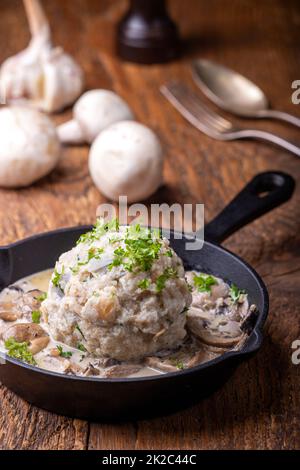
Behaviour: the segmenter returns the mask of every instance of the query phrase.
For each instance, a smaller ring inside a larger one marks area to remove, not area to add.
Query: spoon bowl
[[[280,119],[284,121],[300,127],[300,119],[287,113],[269,109],[269,103],[267,97],[261,89],[245,77],[238,73],[222,65],[217,64],[211,61],[202,59],[197,59],[192,64],[192,72],[194,80],[206,96],[219,107],[225,110],[242,117],[257,118],[271,118]]]

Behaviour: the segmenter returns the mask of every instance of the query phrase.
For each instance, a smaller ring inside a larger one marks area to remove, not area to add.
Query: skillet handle
[[[295,185],[295,180],[288,174],[274,171],[261,173],[255,176],[245,187],[224,209],[221,213],[205,226],[205,239],[218,243],[224,240],[237,230],[282,204],[290,199],[294,191]]]

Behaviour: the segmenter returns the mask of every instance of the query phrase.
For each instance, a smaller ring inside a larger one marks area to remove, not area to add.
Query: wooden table
[[[262,143],[246,142],[224,143],[211,140],[189,125],[164,99],[157,90],[169,78],[178,77],[194,87],[188,65],[190,58],[200,56],[216,60],[240,71],[255,81],[266,91],[274,107],[299,115],[300,107],[291,103],[291,82],[300,78],[299,35],[300,13],[297,0],[243,0],[185,0],[170,0],[172,16],[179,22],[182,34],[186,41],[186,52],[182,60],[164,66],[140,66],[120,62],[113,54],[114,25],[126,7],[126,0],[43,0],[52,25],[55,42],[62,45],[82,63],[87,77],[87,88],[106,88],[115,90],[130,103],[138,119],[155,130],[162,140],[165,150],[165,185],[152,200],[162,202],[205,203],[207,221],[213,217],[256,172],[273,169],[286,171],[298,178],[300,171],[299,160],[288,153]],[[1,386],[0,445],[2,449],[248,449],[291,449],[300,447],[299,429],[300,421],[299,401],[300,367],[291,363],[292,341],[300,338],[299,285],[300,277],[299,226],[300,198],[298,189],[293,200],[234,235],[225,245],[252,263],[265,280],[270,291],[271,305],[263,347],[256,357],[241,366],[230,381],[213,396],[192,408],[168,417],[152,420],[115,425],[87,422],[55,415],[31,406],[5,388]],[[104,200],[92,183],[87,167],[88,147],[64,149],[62,161],[51,175],[28,189],[16,191],[0,190],[0,243],[5,244],[35,233],[66,226],[93,223],[97,206]],[[29,34],[20,0],[1,0],[0,61],[27,45]],[[298,130],[286,125],[268,121],[252,123],[258,128],[268,129],[300,142]],[[55,116],[57,123],[66,120],[71,113]]]

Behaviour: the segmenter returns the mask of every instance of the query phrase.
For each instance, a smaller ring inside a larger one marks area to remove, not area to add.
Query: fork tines
[[[223,134],[227,132],[233,128],[231,123],[208,108],[195,93],[182,83],[177,81],[173,81],[160,87],[161,92],[178,111],[191,123],[197,128],[208,135],[216,138],[220,138],[222,133]]]

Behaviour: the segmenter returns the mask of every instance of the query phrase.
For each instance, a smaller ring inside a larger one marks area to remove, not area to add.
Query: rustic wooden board
[[[126,7],[126,1],[101,0],[43,0],[52,25],[55,41],[77,56],[86,71],[88,88],[102,87],[113,89],[127,99],[140,120],[154,129],[162,139],[165,149],[165,186],[149,201],[190,203],[205,202],[207,220],[214,216],[255,173],[271,169],[287,171],[299,179],[299,159],[268,145],[251,142],[220,143],[207,138],[185,122],[160,94],[158,89],[161,84],[174,77],[183,79],[194,88],[187,62],[192,58],[199,56],[210,58],[237,69],[257,82],[267,92],[274,107],[299,115],[300,108],[291,103],[291,82],[299,77],[299,32],[300,14],[297,0],[243,0],[210,0],[210,2],[170,0],[170,8],[186,42],[186,56],[181,60],[164,66],[140,66],[118,62],[113,52],[114,25]],[[264,278],[270,290],[271,306],[263,348],[257,356],[239,368],[234,377],[216,394],[193,408],[166,418],[115,425],[89,423],[54,415],[29,405],[4,387],[0,388],[0,448],[5,449],[216,449],[285,449],[300,448],[299,375],[300,367],[291,363],[291,343],[300,336],[299,288],[300,274],[299,230],[300,198],[298,189],[292,201],[231,237],[225,245],[249,261]],[[87,168],[88,148],[65,148],[60,165],[51,175],[30,188],[18,191],[0,190],[0,243],[5,244],[35,233],[59,227],[94,222],[97,205],[105,200],[92,184]],[[20,0],[1,0],[0,61],[27,45],[29,34]],[[266,122],[252,122],[256,127],[271,130],[299,142],[299,131],[285,124]],[[54,118],[58,123],[66,120],[72,113],[68,111]]]

